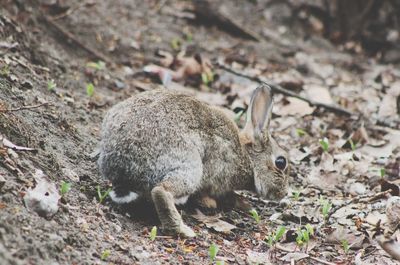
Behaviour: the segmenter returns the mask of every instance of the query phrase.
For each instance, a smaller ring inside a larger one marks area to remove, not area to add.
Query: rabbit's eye
[[[286,168],[287,163],[286,159],[282,156],[278,156],[275,161],[275,165],[278,169],[283,170]]]

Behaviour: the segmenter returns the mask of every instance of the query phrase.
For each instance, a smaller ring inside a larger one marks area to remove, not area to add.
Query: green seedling
[[[324,152],[328,152],[329,146],[329,142],[327,138],[326,137],[324,138],[319,140],[319,142]]]
[[[179,51],[181,49],[181,45],[182,43],[180,39],[179,38],[175,38],[171,40],[171,46],[174,50]]]
[[[332,207],[332,203],[330,201],[326,200],[321,196],[320,199],[320,204],[322,208],[321,209],[322,214],[325,220],[328,218],[328,215]]]
[[[49,80],[47,83],[47,87],[49,91],[54,91],[54,90],[56,87],[57,86],[55,82],[53,81],[55,80]]]
[[[299,200],[300,196],[300,191],[293,191],[292,194],[294,200],[297,201]]]
[[[97,61],[99,62],[88,62],[86,65],[86,67],[95,69],[96,70],[100,70],[104,69],[106,65],[105,62],[101,61]]]
[[[86,92],[89,97],[92,97],[94,95],[95,89],[93,84],[92,83],[88,83],[87,85],[86,83]]]
[[[342,240],[341,243],[343,249],[345,253],[346,254],[347,254],[350,248],[350,246],[347,240],[345,239],[346,240]]]
[[[63,196],[68,193],[70,191],[72,184],[68,182],[62,181],[61,185],[60,194],[61,192],[61,197],[65,197]]]
[[[249,212],[254,220],[257,222],[255,223],[259,223],[260,221],[260,217],[258,213],[255,209],[251,209]]]
[[[112,189],[110,188],[104,192],[102,192],[100,187],[98,184],[97,189],[97,193],[100,205],[101,204],[102,204],[104,200],[109,194]]]
[[[385,170],[386,169],[382,168],[380,170],[380,176],[382,179],[385,175]]]
[[[218,260],[218,262],[217,260],[215,264],[218,265],[224,265],[225,264],[224,261]]]
[[[111,253],[111,251],[107,249],[103,251],[101,255],[100,259],[104,261],[107,260]]]
[[[213,262],[215,259],[219,250],[219,247],[214,243],[212,243],[209,248],[209,256],[211,261]]]
[[[7,65],[7,64],[3,66],[0,71],[0,75],[5,76],[7,76],[5,77],[9,76],[10,72],[9,65]]]
[[[300,128],[297,128],[296,130],[296,134],[300,137],[304,136],[308,133],[306,131]]]
[[[348,140],[348,141],[353,152],[354,150],[355,152],[356,146],[356,142],[355,144],[351,138]]]
[[[157,235],[157,227],[155,226],[153,226],[150,233],[150,240],[153,241],[154,241]]]
[[[296,242],[299,247],[301,247],[305,244],[307,247],[308,245],[308,243],[312,235],[314,235],[314,231],[311,225],[307,224],[305,227],[305,229],[301,229],[299,228],[297,232]]]
[[[306,226],[306,229],[310,235],[314,235],[314,229],[313,228],[310,224],[306,224],[305,228]]]
[[[190,43],[191,42],[193,41],[193,35],[189,29],[190,28],[184,28],[183,32],[185,40]]]
[[[286,231],[286,228],[284,226],[280,226],[276,231],[277,232],[274,232],[266,238],[267,244],[271,247],[275,246],[276,243],[280,241],[281,237],[282,238]]]
[[[202,80],[202,83],[205,85],[209,85],[210,83],[214,81],[214,73],[210,72],[202,72],[201,76]]]

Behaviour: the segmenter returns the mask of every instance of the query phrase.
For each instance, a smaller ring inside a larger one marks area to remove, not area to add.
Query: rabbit
[[[194,231],[185,224],[175,205],[185,203],[190,195],[207,194],[211,197],[218,197],[234,190],[251,190],[266,199],[281,199],[287,194],[288,184],[288,155],[271,136],[269,130],[273,101],[270,87],[262,83],[253,93],[249,106],[245,128],[240,131],[235,122],[228,118],[225,113],[216,107],[211,106],[192,97],[173,90],[161,89],[143,92],[117,104],[109,110],[104,119],[101,131],[100,151],[98,163],[100,173],[112,182],[113,190],[108,194],[115,203],[128,203],[143,197],[153,201],[164,232],[187,237],[195,237]]]

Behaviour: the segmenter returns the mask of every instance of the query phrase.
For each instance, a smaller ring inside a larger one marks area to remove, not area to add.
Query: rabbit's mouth
[[[270,200],[279,200],[283,198],[287,195],[287,189],[286,185],[273,185],[270,181],[269,183],[265,183],[261,182],[261,180],[257,178],[255,178],[255,185],[256,193],[265,199]]]

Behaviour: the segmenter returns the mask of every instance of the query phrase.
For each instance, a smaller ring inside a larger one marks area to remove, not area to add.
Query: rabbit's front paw
[[[180,235],[187,238],[195,237],[196,235],[194,231],[189,227],[186,224],[182,223],[181,224],[177,232]]]
[[[195,237],[196,235],[194,231],[192,229],[182,222],[180,222],[180,224],[175,227],[166,227],[164,226],[163,232],[169,234],[174,235],[178,235],[187,238]]]

